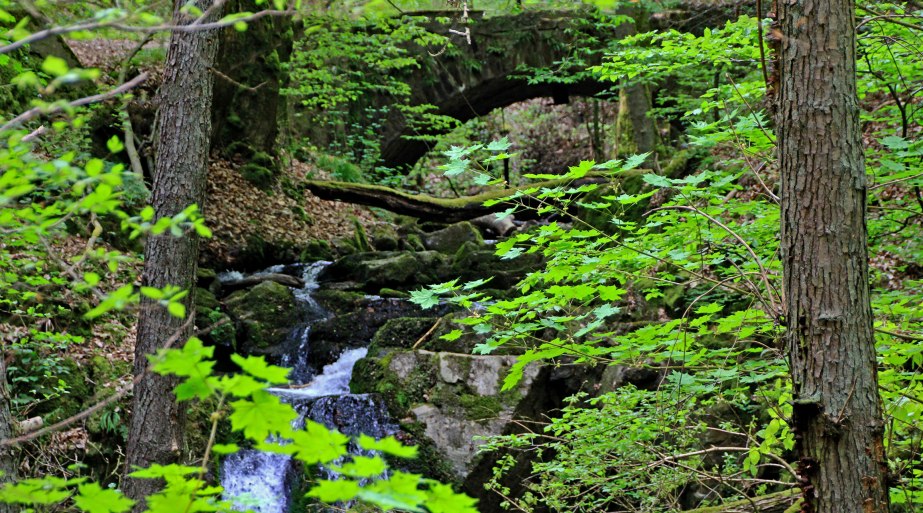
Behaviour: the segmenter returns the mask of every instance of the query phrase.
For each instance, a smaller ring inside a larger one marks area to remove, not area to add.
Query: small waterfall
[[[300,429],[307,418],[351,436],[364,434],[378,438],[395,433],[398,427],[389,420],[385,407],[373,396],[349,393],[349,383],[355,363],[366,355],[367,348],[350,349],[342,353],[336,361],[324,367],[319,375],[313,377],[308,360],[311,324],[330,315],[320,307],[311,295],[318,287],[316,277],[326,263],[269,268],[263,273],[299,270],[306,286],[294,293],[304,313],[304,325],[292,332],[294,352],[283,357],[281,364],[292,368],[290,387],[268,389],[294,407],[299,415],[293,426]],[[298,468],[290,456],[245,449],[225,458],[221,467],[221,483],[225,490],[225,497],[234,499],[241,510],[249,509],[257,513],[287,513]],[[351,444],[351,453],[364,453]],[[336,476],[325,469],[324,474],[331,478]]]
[[[281,272],[289,269],[299,272],[304,283],[303,287],[294,291],[294,295],[299,308],[302,312],[302,325],[295,329],[290,336],[294,350],[283,355],[280,364],[291,369],[290,378],[292,384],[306,384],[313,376],[308,360],[308,347],[312,323],[328,318],[329,314],[319,305],[311,294],[319,288],[317,280],[318,275],[330,262],[321,261],[310,264],[296,264],[288,267],[284,266],[277,266],[271,267],[263,272]]]

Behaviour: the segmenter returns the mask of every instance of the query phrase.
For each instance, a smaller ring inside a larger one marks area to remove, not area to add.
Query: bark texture
[[[625,154],[653,152],[659,142],[659,134],[655,121],[649,114],[652,107],[652,99],[649,87],[643,84],[636,84],[619,89],[619,112],[618,121],[620,125],[619,133],[624,134],[623,139],[631,143],[629,148],[621,147],[618,153]],[[619,14],[632,17],[635,21],[631,23],[623,23],[616,28],[616,36],[620,39],[648,31],[650,27],[650,16],[647,11],[635,5],[630,5],[619,8]]]
[[[165,68],[165,75],[159,94],[159,110],[156,128],[156,164],[153,180],[152,201],[157,217],[172,216],[193,204],[203,205],[210,133],[210,113],[212,98],[212,77],[209,71],[216,54],[217,38],[210,30],[172,33]],[[148,466],[153,463],[166,464],[177,462],[183,453],[184,408],[178,405],[173,394],[176,379],[148,373],[135,386],[127,456],[129,470],[135,466]],[[145,250],[144,284],[151,287],[177,286],[187,290],[194,290],[199,239],[192,233],[178,238],[167,234],[148,238]],[[167,310],[153,301],[145,299],[142,303],[135,353],[134,374],[144,374],[148,365],[147,357],[176,335],[177,344],[182,344],[192,334],[192,324],[170,315]],[[128,479],[124,488],[126,495],[143,503],[143,498],[158,489],[161,484],[150,480]],[[173,21],[178,24],[191,21],[177,11],[185,2],[178,0]],[[184,300],[189,318],[195,318],[191,294]],[[197,0],[194,4],[204,11],[212,4],[209,0]]]
[[[801,511],[813,513],[886,512],[889,504],[886,477],[887,469],[882,442],[882,410],[877,387],[877,374],[868,281],[868,264],[865,220],[866,182],[856,86],[854,3],[850,0],[778,1],[778,54],[777,129],[782,182],[782,243],[788,348],[793,378],[794,412],[792,422],[796,437],[804,502]]]
[[[0,440],[8,440],[15,436],[14,422],[10,407],[10,396],[7,381],[6,365],[3,352],[0,352]],[[18,452],[14,446],[0,446],[0,487],[4,484],[15,480],[18,466]],[[0,503],[0,513],[11,513],[18,511],[18,507],[12,504],[6,504]]]

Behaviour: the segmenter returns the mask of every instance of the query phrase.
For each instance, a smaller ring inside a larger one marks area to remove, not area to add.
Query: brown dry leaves
[[[295,161],[284,171],[270,191],[261,190],[243,178],[237,171],[238,164],[224,159],[213,159],[209,168],[206,203],[204,210],[207,225],[213,230],[213,237],[203,242],[203,257],[212,262],[233,267],[235,251],[245,246],[251,238],[257,237],[274,246],[288,246],[301,247],[313,239],[332,240],[339,237],[351,236],[354,230],[352,218],[357,217],[363,225],[371,225],[373,216],[367,209],[352,205],[321,200],[305,190],[303,201],[297,201],[283,192],[280,183],[287,179],[299,189],[298,184],[304,181],[308,175],[317,176],[317,172],[304,163]],[[310,217],[307,221],[296,211],[299,207]]]

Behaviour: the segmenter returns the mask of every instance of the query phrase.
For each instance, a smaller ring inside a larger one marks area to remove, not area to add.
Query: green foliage
[[[83,126],[79,111],[65,107],[65,113],[75,117],[71,122],[55,121],[44,134],[16,125],[0,130],[0,234],[0,320],[4,343],[11,342],[22,359],[11,371],[14,381],[31,395],[22,402],[67,392],[40,387],[32,377],[50,380],[63,371],[55,366],[62,360],[53,353],[64,345],[80,342],[80,338],[56,332],[46,320],[62,312],[45,294],[85,295],[89,309],[82,317],[88,322],[133,304],[142,296],[150,298],[177,317],[186,317],[183,299],[189,292],[172,286],[162,289],[126,285],[107,291],[127,256],[97,244],[103,230],[98,220],[106,215],[116,218],[133,239],[142,235],[211,236],[194,204],[173,217],[157,217],[152,207],[144,207],[136,214],[125,210],[123,189],[126,174],[122,167],[69,150],[54,157],[35,149],[34,137],[65,137],[69,130]],[[291,428],[296,412],[264,389],[285,381],[288,370],[267,365],[261,358],[234,357],[243,372],[235,375],[214,376],[213,350],[194,337],[179,349],[165,350],[152,358],[153,369],[183,378],[175,393],[180,401],[198,400],[215,405],[214,426],[225,414],[233,428],[258,447],[288,454],[307,464],[321,463],[340,470],[344,480],[320,482],[319,489],[355,486],[348,493],[322,494],[341,500],[358,499],[389,510],[474,512],[474,501],[443,485],[414,474],[395,472],[359,487],[362,480],[387,469],[381,456],[344,459],[348,438],[310,421],[303,431]],[[0,488],[0,502],[28,507],[44,505],[93,513],[123,513],[134,505],[116,489],[106,489],[86,478],[65,479],[49,476],[6,483]],[[204,478],[211,452],[227,454],[237,447],[209,444],[201,466],[157,465],[135,471],[132,477],[161,480],[164,488],[146,498],[147,512],[232,511],[232,504],[220,499],[221,488],[209,485]],[[60,59],[48,58],[39,70],[23,70],[17,82],[46,95],[64,83],[96,76],[93,72],[69,69]],[[75,226],[89,226],[84,250],[73,256],[58,255],[57,240],[66,238]],[[154,15],[136,18],[120,8],[96,13],[98,22],[162,22]],[[360,440],[361,445],[406,458],[414,453],[393,439],[377,441]],[[21,25],[0,35],[0,44],[28,35]],[[104,429],[117,429],[117,417],[103,416]],[[114,138],[107,147],[113,154],[122,151],[122,144]],[[8,12],[0,10],[2,21],[9,21]],[[20,329],[34,324],[45,329]],[[51,107],[50,102],[36,102],[43,107]]]
[[[539,431],[493,438],[488,445],[489,450],[506,449],[510,455],[501,462],[500,471],[513,463],[512,454],[535,450],[555,456],[545,460],[540,459],[532,465],[530,478],[535,485],[519,499],[508,501],[506,506],[527,510],[547,506],[553,511],[587,512],[594,511],[636,511],[663,510],[664,505],[676,504],[677,492],[696,479],[696,468],[703,466],[704,454],[694,454],[698,438],[705,430],[705,426],[693,420],[696,406],[694,399],[666,412],[661,403],[651,394],[627,386],[585,402],[588,398],[585,393],[571,398],[558,416]],[[505,495],[509,493],[496,477],[487,486]],[[675,464],[662,464],[666,455],[687,455],[675,458]]]
[[[291,427],[298,413],[264,388],[286,382],[288,370],[267,364],[262,357],[232,357],[242,370],[241,374],[217,376],[212,373],[214,347],[205,347],[199,339],[192,338],[180,349],[164,349],[150,359],[156,372],[178,375],[183,380],[175,390],[179,401],[200,400],[217,405],[211,421],[216,425],[226,413],[234,431],[239,431],[259,449],[287,454],[306,464],[323,464],[342,476],[336,480],[319,480],[307,495],[326,502],[359,500],[386,510],[475,512],[475,500],[455,492],[449,487],[415,474],[389,470],[381,453],[401,458],[416,457],[416,448],[403,446],[392,437],[377,440],[364,435],[356,439],[360,447],[377,453],[373,456],[355,456],[347,454],[348,437],[312,421],[306,421],[303,430]],[[156,465],[133,472],[135,478],[162,479],[166,485],[159,492],[147,497],[147,512],[195,511],[232,511],[232,503],[221,499],[222,488],[208,485],[203,479],[210,452],[220,455],[230,454],[237,449],[236,445],[210,445],[200,467],[177,465]],[[67,479],[48,478],[20,480],[0,488],[0,501],[17,504],[54,504],[70,500],[77,509],[90,513],[116,513],[130,510],[133,503],[116,490],[105,490],[83,478]],[[222,406],[226,404],[231,408],[229,413]]]
[[[539,212],[555,213],[561,219],[497,243],[496,255],[508,259],[540,252],[546,267],[521,280],[513,297],[495,298],[477,290],[477,284],[445,283],[412,293],[412,301],[429,308],[445,298],[472,311],[464,323],[485,341],[474,350],[485,353],[501,349],[521,354],[503,386],[514,387],[527,363],[629,366],[661,376],[654,390],[622,388],[586,403],[574,402],[540,432],[493,439],[494,448],[537,454],[525,495],[511,498],[499,478],[514,467],[512,455],[502,460],[492,487],[504,496],[511,508],[527,511],[544,506],[556,511],[661,511],[681,509],[680,494],[698,481],[706,488],[704,503],[772,490],[763,476],[792,450],[790,390],[781,340],[781,264],[778,253],[779,212],[771,160],[775,142],[770,119],[760,110],[763,93],[754,19],[744,18],[698,36],[673,32],[643,34],[620,42],[610,61],[594,69],[606,78],[654,83],[677,79],[689,82],[661,113],[680,112],[691,127],[690,142],[715,154],[691,176],[670,177],[644,172],[645,189],[634,193],[618,190],[620,176],[645,160],[643,155],[625,162],[583,162],[559,177],[576,179],[589,172],[612,171],[614,187],[588,200],[571,197],[567,192],[595,193],[599,185],[527,189],[506,201],[528,196]],[[902,84],[899,66],[886,48],[870,44],[865,98],[886,94],[892,98],[869,119],[880,126],[878,143],[869,146],[869,170],[874,176],[869,224],[873,262],[879,262],[873,294],[881,366],[879,375],[886,411],[888,456],[904,481],[891,492],[896,504],[919,501],[919,428],[911,424],[921,413],[920,363],[921,293],[916,262],[920,260],[918,200],[921,146],[914,140],[894,133],[912,131],[914,110],[889,107],[907,104],[919,90],[888,87],[888,81]],[[678,423],[701,427],[707,420],[710,428],[735,433],[738,438],[713,459],[698,439],[677,443]],[[498,182],[475,157],[485,146],[451,148],[443,171],[454,176],[469,172],[484,185]],[[901,40],[916,41],[920,33],[878,21],[868,37],[880,44],[897,31]],[[602,231],[571,213],[575,204],[612,220]],[[785,464],[780,476],[769,481],[777,487],[794,482],[793,464]],[[708,412],[738,411],[732,424]],[[721,74],[706,71],[697,65],[710,61]],[[900,15],[901,7],[880,7]],[[601,425],[606,437],[591,432]],[[906,68],[914,76],[918,61]],[[713,483],[734,483],[724,490]]]
[[[358,165],[372,179],[388,178],[377,169],[381,131],[389,117],[399,116],[422,134],[434,127],[441,127],[455,123],[453,119],[433,114],[431,106],[410,106],[411,87],[405,82],[407,70],[423,66],[426,48],[442,48],[449,43],[446,37],[429,30],[423,25],[425,20],[412,17],[348,19],[344,17],[311,15],[305,19],[305,34],[296,44],[289,66],[292,86],[283,91],[302,105],[310,119],[310,125],[323,127],[326,140],[324,150]],[[345,181],[359,181],[357,174],[340,162],[332,161],[332,172],[342,174]]]

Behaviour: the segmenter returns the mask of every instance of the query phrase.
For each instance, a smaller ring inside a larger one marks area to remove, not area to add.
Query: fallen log
[[[294,276],[278,273],[263,273],[249,276],[236,280],[229,281],[222,283],[222,288],[226,294],[230,292],[255,286],[265,281],[273,281],[285,286],[298,289],[304,287],[304,281]]]
[[[485,202],[507,198],[518,192],[536,188],[551,188],[565,186],[574,188],[588,184],[619,184],[629,192],[637,192],[643,183],[639,178],[647,170],[633,170],[614,176],[607,174],[589,174],[576,180],[572,178],[539,182],[458,198],[441,198],[420,194],[415,195],[384,186],[344,182],[311,180],[304,182],[304,186],[316,196],[322,199],[382,208],[397,214],[449,223],[459,222],[504,211],[514,204],[521,204],[527,207],[539,207],[541,202],[530,196],[521,196],[511,201],[503,201],[487,206]],[[526,208],[515,215],[519,219],[534,217],[534,209]]]
[[[801,498],[800,490],[796,488],[783,491],[734,501],[717,506],[702,507],[687,511],[689,513],[786,513],[798,510],[797,505]]]

